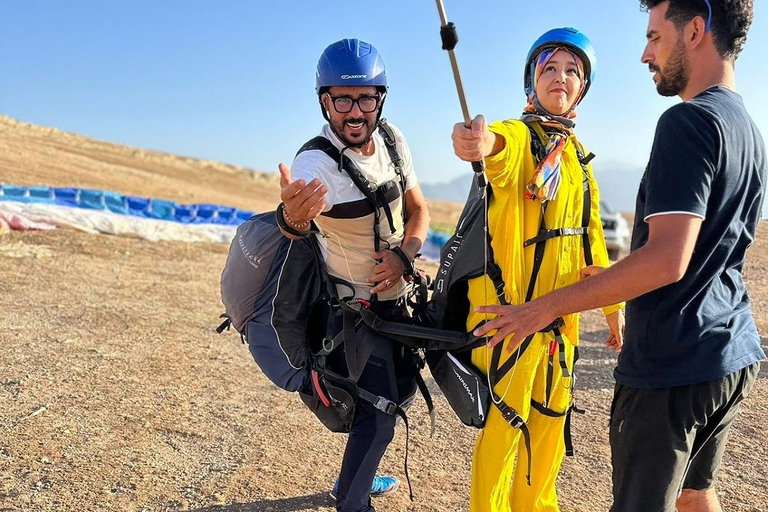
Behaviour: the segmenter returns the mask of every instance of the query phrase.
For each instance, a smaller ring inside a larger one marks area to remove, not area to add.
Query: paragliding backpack
[[[221,278],[221,294],[227,319],[218,330],[234,326],[248,345],[253,358],[266,376],[281,389],[299,392],[302,400],[327,428],[335,432],[349,432],[359,398],[386,414],[406,417],[398,404],[360,388],[357,383],[374,345],[365,330],[397,335],[406,332],[408,327],[383,320],[370,310],[368,301],[353,299],[354,291],[352,284],[328,274],[316,236],[312,235],[295,240],[283,236],[279,228],[288,230],[282,221],[282,204],[276,211],[256,215],[237,228]],[[339,164],[339,171],[347,173],[358,188],[374,206],[375,248],[379,250],[378,230],[380,210],[384,212],[394,232],[394,226],[385,192],[397,185],[390,181],[378,187],[369,182],[349,159],[324,137],[315,137],[298,151],[321,150]],[[405,201],[405,185],[401,170],[402,162],[396,150],[395,139],[390,127],[382,120],[378,128],[401,181],[399,185]],[[345,352],[347,375],[340,374],[332,367],[329,356],[342,345]],[[419,376],[417,380],[432,413],[431,399]],[[350,290],[349,296],[338,297],[337,286]],[[336,334],[340,315],[344,327]],[[313,233],[319,233],[313,224]]]
[[[488,205],[493,192],[490,184],[480,179],[474,182],[453,236],[444,244],[431,298],[426,308],[426,324],[438,328],[465,332],[470,305],[467,294],[470,280],[486,274],[493,284],[499,303],[506,306],[505,285],[500,267],[495,263],[488,226]],[[484,343],[483,339],[459,349],[427,352],[426,359],[433,377],[458,417],[466,425],[482,429],[485,424],[489,408],[493,404],[511,426],[521,430],[529,456],[528,479],[530,485],[530,434],[522,417],[493,391],[493,387],[509,372],[530,344],[534,335],[529,335],[521,344],[519,349],[503,365],[499,366],[503,343],[497,344],[492,351],[489,372],[487,377],[471,363],[471,350]],[[539,232],[536,236],[524,242],[524,247],[534,245],[534,262],[525,302],[532,300],[537,278],[543,261],[546,240],[561,236],[582,236],[585,264],[592,265],[592,255],[588,233],[591,205],[588,164],[595,155],[586,155],[578,144],[576,150],[583,172],[584,201],[581,227],[549,229],[545,223],[546,202],[542,206]],[[566,416],[566,448],[569,455],[573,453],[570,435],[570,410],[581,412],[572,404],[566,412],[552,410],[548,407],[554,364],[554,350],[550,350],[547,378],[547,391],[544,403],[532,402],[532,407],[550,417]],[[560,348],[559,364],[564,375],[569,376],[560,330],[565,323],[559,318],[539,332],[552,333]],[[544,155],[543,130],[527,123],[531,136],[531,151],[538,162]]]

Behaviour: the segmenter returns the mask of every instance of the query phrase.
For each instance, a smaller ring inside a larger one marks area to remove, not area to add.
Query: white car
[[[621,213],[611,209],[605,202],[600,201],[600,212],[605,241],[610,260],[618,260],[621,255],[628,253],[631,233],[629,225],[627,221]]]

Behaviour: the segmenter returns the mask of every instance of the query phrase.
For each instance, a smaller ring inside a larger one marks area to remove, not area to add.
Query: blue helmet
[[[316,80],[316,92],[320,94],[321,88],[335,86],[373,86],[386,89],[387,85],[386,72],[384,62],[374,46],[357,38],[339,40],[328,46],[322,54],[317,65]]]
[[[583,62],[586,82],[581,97],[577,99],[577,104],[585,96],[590,86],[594,80],[597,57],[590,40],[581,32],[571,27],[564,27],[550,30],[537,39],[532,46],[527,56],[524,77],[524,86],[526,95],[531,95],[534,91],[534,85],[532,79],[535,69],[535,60],[542,51],[548,48],[562,46],[574,52]]]

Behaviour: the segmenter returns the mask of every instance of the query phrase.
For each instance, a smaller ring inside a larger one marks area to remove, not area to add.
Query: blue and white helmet
[[[386,70],[383,60],[374,46],[368,43],[355,38],[339,40],[328,46],[322,54],[318,62],[316,76],[316,92],[320,95],[322,88],[334,86],[373,86],[386,90],[387,86]]]
[[[532,78],[535,74],[536,59],[541,52],[549,48],[564,47],[576,54],[581,60],[584,67],[585,81],[583,91],[578,99],[577,103],[586,96],[587,91],[594,80],[597,57],[591,42],[584,34],[574,28],[568,27],[551,29],[545,33],[534,42],[527,56],[524,75],[524,89],[527,96],[533,94],[535,85]]]

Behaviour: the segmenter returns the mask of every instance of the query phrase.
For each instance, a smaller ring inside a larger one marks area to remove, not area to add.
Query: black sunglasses
[[[362,113],[371,113],[377,110],[380,103],[381,99],[378,95],[373,96],[365,95],[356,99],[346,96],[334,97],[327,93],[332,102],[335,110],[339,113],[347,113],[351,111],[356,103]]]

